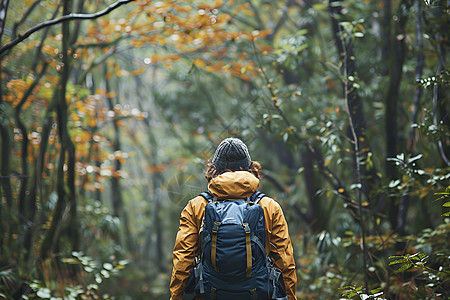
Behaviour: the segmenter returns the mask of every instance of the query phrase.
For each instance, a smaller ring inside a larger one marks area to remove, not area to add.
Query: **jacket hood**
[[[250,196],[257,190],[259,183],[259,179],[249,172],[245,171],[236,171],[234,172],[226,172],[212,179],[211,180],[208,185],[208,188],[211,193],[219,199],[229,198],[230,199],[244,199]]]

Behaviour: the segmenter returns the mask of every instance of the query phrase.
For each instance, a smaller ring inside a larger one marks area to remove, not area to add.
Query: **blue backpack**
[[[203,224],[200,234],[201,254],[200,258],[196,257],[195,266],[191,272],[191,276],[184,292],[184,299],[191,299],[197,295],[202,295],[209,300],[222,300],[287,299],[281,271],[275,268],[265,250],[265,230],[264,215],[262,207],[256,203],[266,195],[258,191],[245,200],[232,200],[219,201],[208,191],[201,194],[208,202],[205,208]]]

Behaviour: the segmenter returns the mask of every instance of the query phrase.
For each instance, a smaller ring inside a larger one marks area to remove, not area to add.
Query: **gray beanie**
[[[214,156],[212,160],[212,165],[220,172],[227,170],[235,171],[240,170],[249,170],[251,163],[251,158],[249,154],[247,146],[238,138],[227,138],[220,143],[215,152]]]

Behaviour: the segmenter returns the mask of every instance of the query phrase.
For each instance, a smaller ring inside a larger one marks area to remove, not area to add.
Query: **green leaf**
[[[389,263],[389,265],[391,265],[401,263],[407,262],[408,260],[404,258],[401,259],[397,260],[396,260]]]
[[[307,29],[302,29],[298,31],[297,34],[300,35],[305,35],[309,32],[308,31]]]
[[[398,273],[402,272],[410,268],[411,266],[412,268],[412,264],[411,263],[407,263],[403,265],[397,270],[394,272]]]
[[[311,7],[315,10],[323,10],[327,8],[327,5],[325,4],[317,3],[319,4],[315,4]]]
[[[79,261],[73,258],[62,258],[62,262],[72,264],[77,264],[78,262]]]
[[[445,203],[442,205],[445,207],[450,207],[450,201]]]
[[[380,287],[373,289],[370,291],[373,295],[374,294],[381,292],[382,288]]]

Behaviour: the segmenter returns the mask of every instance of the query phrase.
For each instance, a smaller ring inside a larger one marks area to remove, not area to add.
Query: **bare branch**
[[[40,58],[42,55],[42,49],[45,41],[48,35],[48,33],[50,29],[50,27],[47,27],[43,32],[40,42],[36,49],[36,53],[35,57]],[[35,72],[39,61],[39,59],[35,59],[31,67],[31,71]],[[56,18],[57,15],[61,4],[58,4],[52,16],[52,19]]]
[[[117,8],[125,4],[126,4],[131,2],[135,0],[119,0],[100,11],[96,13],[86,14],[79,14],[75,13],[73,14],[68,14],[56,19],[51,20],[38,24],[31,28],[22,35],[20,35],[16,38],[7,44],[0,48],[0,56],[6,51],[11,48],[15,46],[27,38],[32,34],[37,31],[47,27],[52,26],[64,22],[74,20],[86,20],[95,19],[106,15]]]
[[[3,35],[5,23],[6,23],[7,12],[8,10],[9,0],[2,0],[0,4],[0,44]]]
[[[13,27],[12,31],[13,33],[12,35],[15,39],[17,31],[17,30],[20,25],[23,24],[28,17],[42,0],[36,0],[36,1],[31,4],[31,5],[23,15],[21,19],[13,25]]]

